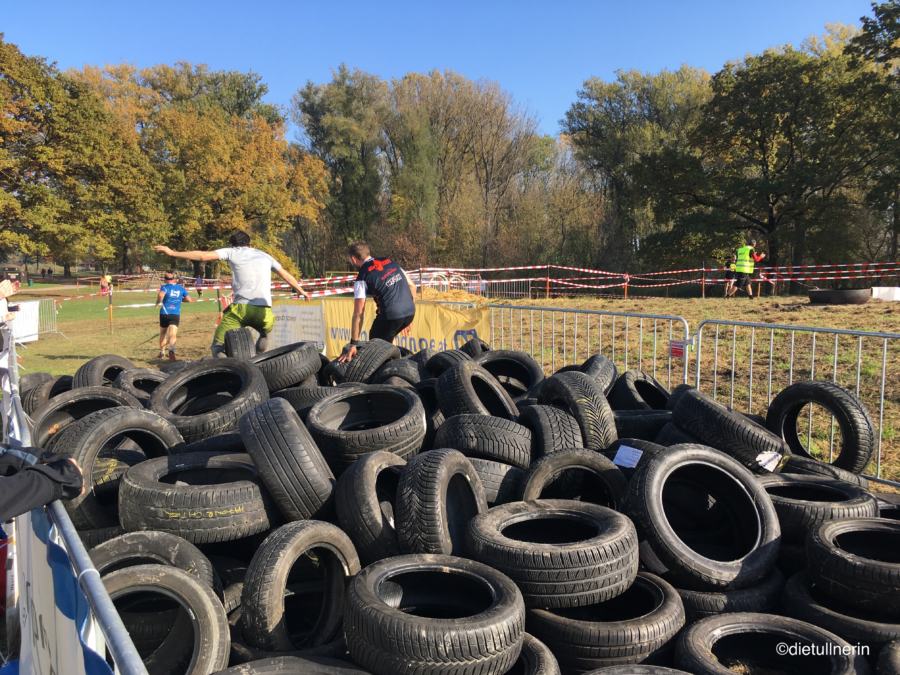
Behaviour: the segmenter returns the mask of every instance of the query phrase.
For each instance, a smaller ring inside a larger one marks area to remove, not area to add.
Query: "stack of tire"
[[[833,465],[809,458],[789,431],[804,400],[822,401],[823,383],[798,383],[775,397],[764,426],[683,385],[670,393],[648,373],[622,372],[601,354],[545,377],[540,365],[522,351],[494,350],[477,338],[455,350],[409,354],[383,341],[366,342],[350,364],[324,360],[312,344],[294,344],[255,356],[249,334],[228,336],[229,358],[199,360],[171,373],[139,370],[120,357],[104,356],[86,363],[69,381],[36,376],[21,385],[33,419],[36,444],[78,458],[93,487],[67,506],[150,673],[355,673],[436,675],[679,672],[867,672],[870,665],[896,673],[900,619],[897,615],[900,527],[859,478],[868,416],[855,397],[832,388],[828,405],[839,414],[845,444]],[[795,653],[780,654],[777,643],[796,645]],[[864,645],[869,654],[855,654],[849,645]]]

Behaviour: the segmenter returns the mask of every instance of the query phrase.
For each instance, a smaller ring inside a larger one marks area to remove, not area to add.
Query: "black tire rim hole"
[[[634,385],[635,389],[642,399],[646,403],[653,409],[660,410],[666,409],[668,397],[662,392],[651,382],[639,379],[634,379]]]
[[[675,535],[687,546],[707,559],[723,562],[739,560],[754,550],[760,539],[762,529],[755,503],[743,486],[729,474],[714,466],[699,463],[681,466],[670,473],[665,480],[662,491],[662,503],[665,516]]]
[[[839,534],[834,537],[834,543],[839,549],[860,557],[885,563],[900,564],[900,531],[874,531],[858,530]]]
[[[446,504],[447,524],[453,555],[461,555],[464,549],[465,539],[469,523],[478,513],[478,503],[472,488],[466,476],[457,473],[451,477],[448,483],[446,493]]]
[[[584,518],[572,514],[550,513],[542,513],[531,514],[525,519],[521,519],[505,525],[500,528],[500,533],[507,538],[528,543],[541,544],[568,544],[588,540],[598,536],[600,531],[596,524]]]
[[[397,494],[401,472],[400,467],[394,466],[390,466],[385,468],[377,474],[375,482],[375,492],[376,496],[382,516],[389,524],[392,528],[395,526],[394,504],[396,503]]]
[[[297,648],[313,646],[333,637],[321,633],[333,620],[335,611],[342,611],[346,579],[343,565],[332,550],[324,547],[315,547],[304,552],[293,564],[288,575],[284,598],[284,625],[292,644]]]
[[[490,608],[494,601],[494,593],[487,582],[474,576],[457,571],[456,570],[424,570],[398,573],[390,575],[381,581],[375,592],[384,602],[405,613],[423,618],[438,619],[462,619],[480,614]]]
[[[593,469],[580,466],[572,466],[563,468],[556,472],[542,489],[539,498],[572,499],[613,508],[618,506],[615,500],[607,482]]]
[[[471,380],[471,383],[477,398],[484,406],[487,410],[489,415],[497,417],[505,418],[509,416],[509,412],[501,396],[487,380],[475,373]]]
[[[176,415],[187,416],[198,415],[215,410],[237,397],[243,388],[244,382],[240,376],[231,372],[216,371],[202,374],[188,380],[169,393],[167,401],[169,407]]]
[[[150,673],[171,672],[184,672],[195,657],[195,634],[194,624],[189,613],[180,602],[167,593],[144,590],[123,593],[112,600],[139,653]],[[107,663],[113,664],[112,658],[107,649]]]
[[[781,674],[798,673],[826,673],[832,671],[831,659],[826,656],[804,655],[779,655],[778,650],[782,644],[814,645],[811,641],[804,640],[793,633],[783,634],[772,632],[742,632],[722,636],[711,645],[711,652],[723,666],[739,673]],[[819,644],[819,648],[824,648],[825,644]]]
[[[840,424],[827,407],[815,402],[804,402],[793,406],[785,416],[783,425],[784,437],[792,451],[829,463],[838,456],[844,444],[844,438]]]
[[[327,429],[345,431],[361,431],[379,428],[396,422],[409,412],[410,407],[406,398],[397,392],[383,391],[376,396],[366,393],[359,393],[331,403],[319,418],[319,422]]]
[[[147,378],[135,378],[132,382],[132,387],[140,392],[150,395],[156,390],[161,383],[159,380]]]
[[[798,501],[819,502],[842,502],[847,501],[851,498],[842,491],[830,486],[805,483],[779,484],[767,485],[765,489],[769,495]]]
[[[586,606],[571,608],[554,609],[550,611],[560,616],[579,621],[604,623],[636,620],[649,615],[660,608],[665,600],[665,596],[661,588],[655,583],[645,577],[637,576],[631,587],[622,594],[604,602]]]

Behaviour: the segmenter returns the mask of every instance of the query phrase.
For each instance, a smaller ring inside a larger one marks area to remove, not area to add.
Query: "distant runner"
[[[736,264],[734,255],[730,255],[726,258],[725,265],[725,282],[724,297],[730,297],[732,294],[732,289],[735,283],[735,270]]]
[[[374,297],[377,309],[376,317],[369,332],[369,339],[381,339],[391,343],[399,333],[409,327],[414,318],[415,312],[414,298],[416,287],[398,264],[388,258],[374,258],[367,243],[357,242],[348,247],[349,263],[360,271],[354,285],[354,308],[351,330],[351,341],[344,349],[339,359],[340,362],[349,362],[356,354],[365,313],[366,297]]]
[[[160,330],[158,358],[163,359],[167,349],[169,360],[176,361],[176,350],[177,332],[180,321],[181,302],[193,302],[184,286],[175,282],[175,273],[169,270],[164,276],[165,284],[160,288],[157,296],[156,305],[160,306],[159,321]]]
[[[260,334],[255,350],[260,353],[266,350],[268,336],[274,326],[274,315],[272,311],[271,275],[273,271],[306,299],[312,297],[300,285],[298,281],[268,254],[250,246],[250,235],[242,231],[237,231],[229,237],[230,247],[209,251],[196,250],[180,252],[163,245],[154,246],[155,251],[177,258],[202,262],[221,260],[229,262],[231,268],[233,301],[225,311],[213,337],[211,348],[213,356],[224,355],[224,336],[227,331],[244,327],[252,327]]]

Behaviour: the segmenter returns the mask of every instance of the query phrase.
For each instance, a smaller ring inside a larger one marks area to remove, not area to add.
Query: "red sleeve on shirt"
[[[764,255],[765,254],[757,254],[756,252],[752,252],[752,256],[755,262],[759,262],[763,259]]]

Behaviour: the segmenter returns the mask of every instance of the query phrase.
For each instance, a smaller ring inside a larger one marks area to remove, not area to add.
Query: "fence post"
[[[551,269],[550,265],[546,266],[545,290],[545,298],[550,298],[550,273]]]
[[[703,260],[702,263],[701,291],[701,297],[705,300],[706,273],[705,260]]]
[[[624,299],[628,300],[628,289],[629,275],[625,274],[627,275],[624,275]]]
[[[113,294],[112,285],[108,289],[108,331],[111,335],[113,332]]]

